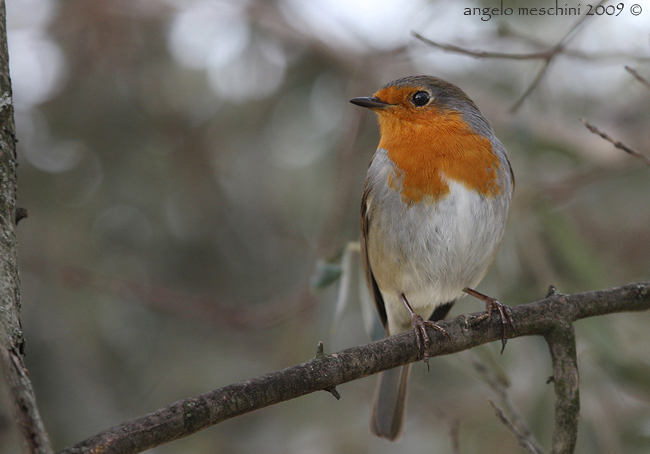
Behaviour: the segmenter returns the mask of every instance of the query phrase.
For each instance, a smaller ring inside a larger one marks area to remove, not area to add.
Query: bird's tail
[[[380,374],[375,393],[374,404],[371,420],[371,430],[377,436],[393,441],[397,439],[401,434],[404,425],[405,415],[405,407],[408,381],[410,373],[411,364],[385,371]]]

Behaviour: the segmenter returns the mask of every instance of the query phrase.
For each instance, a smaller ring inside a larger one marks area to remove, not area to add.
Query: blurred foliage
[[[563,292],[587,291],[649,278],[650,263],[650,170],[582,127],[580,115],[638,150],[650,150],[650,92],[622,69],[626,63],[649,77],[648,42],[650,10],[640,16],[594,17],[582,25],[568,47],[591,58],[558,56],[537,88],[515,114],[508,111],[535,76],[542,62],[469,58],[429,48],[409,36],[412,29],[436,41],[501,52],[528,52],[550,47],[579,19],[575,17],[493,17],[489,22],[461,14],[464,7],[497,5],[497,1],[354,1],[118,0],[107,2],[32,0],[7,3],[20,158],[19,202],[30,214],[19,226],[24,328],[27,344],[27,364],[56,450],[71,445],[104,429],[186,397],[313,358],[319,339],[329,352],[368,341],[359,308],[351,305],[334,327],[335,286],[312,292],[309,282],[319,262],[330,280],[340,271],[330,259],[358,237],[358,209],[364,176],[379,136],[373,116],[347,103],[349,97],[370,95],[389,80],[415,73],[435,74],[459,85],[476,101],[509,151],[517,183],[508,229],[496,262],[479,289],[511,305],[542,298],[551,283]],[[367,428],[374,377],[339,387],[341,402],[322,392],[232,420],[151,452],[235,453],[452,452],[451,429],[458,421],[460,452],[522,452],[485,400],[496,398],[473,369],[467,353],[434,360],[429,374],[416,364],[404,438],[395,446],[373,438]],[[578,322],[582,408],[578,453],[641,453],[650,450],[650,353],[646,314],[624,314]],[[554,395],[546,380],[551,373],[549,355],[542,339],[516,339],[501,357],[495,344],[478,350],[510,380],[512,397],[544,446],[550,446]],[[0,411],[0,452],[16,452],[9,408]],[[468,298],[460,302],[451,314],[479,311],[481,304]]]

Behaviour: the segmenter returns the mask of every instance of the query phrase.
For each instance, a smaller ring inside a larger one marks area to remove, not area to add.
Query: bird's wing
[[[371,215],[370,204],[372,203],[369,189],[367,181],[362,194],[361,209],[361,236],[360,241],[361,253],[361,257],[366,279],[368,288],[374,300],[381,322],[385,329],[387,328],[387,315],[383,298],[373,274],[369,260],[367,246],[368,235],[371,221]]]

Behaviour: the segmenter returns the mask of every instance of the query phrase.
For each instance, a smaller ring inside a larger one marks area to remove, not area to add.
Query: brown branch
[[[593,133],[598,135],[604,139],[611,143],[617,148],[622,150],[642,161],[647,165],[650,166],[650,158],[633,149],[621,142],[614,139],[606,133],[599,130],[599,129],[588,122],[584,118],[580,118],[580,121]]]
[[[556,396],[555,415],[555,425],[553,435],[553,454],[569,454],[573,453],[576,445],[578,432],[578,422],[580,406],[579,395],[579,380],[575,332],[573,324],[566,322],[559,322],[555,328],[545,335],[545,339],[549,347],[554,371],[551,379],[554,383]],[[550,286],[547,298],[561,295],[554,286]]]
[[[13,404],[16,424],[20,429],[26,452],[47,454],[53,451],[37,407],[32,385],[23,362],[24,342],[20,320],[20,288],[16,242],[16,224],[20,215],[16,208],[16,166],[15,129],[11,82],[9,74],[5,1],[0,3],[0,229],[2,240],[0,244],[0,367],[8,385],[8,390]]]
[[[177,402],[157,411],[111,428],[72,447],[63,450],[60,454],[99,453],[108,454],[137,453],[191,434],[207,427],[254,410],[321,390],[333,390],[338,385],[419,360],[419,354],[414,333],[410,331],[379,341],[328,355],[320,355],[308,362]],[[650,310],[650,281],[605,290],[570,295],[554,294],[538,302],[512,307],[512,311],[516,324],[512,337],[542,335],[555,341],[555,330],[584,318],[621,312]],[[430,357],[455,353],[501,339],[502,329],[501,321],[496,317],[477,324],[480,314],[469,314],[439,323],[451,337],[449,342],[442,334],[430,330],[430,335],[434,341],[430,349]],[[557,372],[556,379],[563,380],[563,376]],[[555,352],[556,359],[565,357]]]
[[[553,435],[553,454],[570,454],[574,452],[578,434],[578,422],[580,406],[579,391],[579,383],[576,346],[574,327],[571,323],[558,323],[554,329],[545,336],[549,347],[553,364],[553,380],[556,394],[555,417],[555,425]]]

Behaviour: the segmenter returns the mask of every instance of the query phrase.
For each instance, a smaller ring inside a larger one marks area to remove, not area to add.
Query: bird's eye
[[[429,102],[431,98],[429,94],[425,91],[419,91],[413,95],[412,100],[413,104],[417,107],[420,107],[425,105]]]

